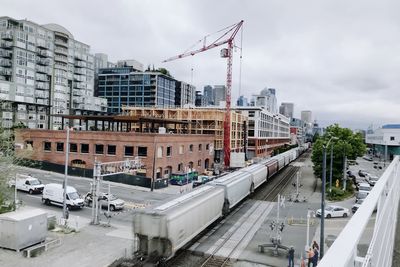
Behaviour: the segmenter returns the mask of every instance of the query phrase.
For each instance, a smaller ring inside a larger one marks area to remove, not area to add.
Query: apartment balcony
[[[46,58],[36,58],[36,62],[38,65],[47,66],[50,64],[50,60]]]
[[[68,50],[64,48],[60,47],[55,47],[54,51],[56,54],[60,54],[63,55],[68,56]]]
[[[4,59],[0,60],[0,66],[5,67],[11,67],[12,65],[12,61],[7,59]]]
[[[63,63],[68,64],[68,57],[67,57],[63,55],[57,55],[57,53],[54,57],[54,60],[58,62],[62,62]]]
[[[82,91],[80,90],[73,89],[72,94],[73,92],[73,96],[83,96],[84,95]]]
[[[12,49],[13,45],[13,42],[11,41],[2,41],[0,45],[0,47],[4,48],[5,49]]]
[[[49,105],[49,101],[48,99],[40,98],[36,98],[36,103],[38,104],[45,105]]]
[[[7,32],[5,32],[1,33],[1,39],[6,40],[13,40],[14,36],[13,37],[13,32],[9,31]]]
[[[84,98],[82,97],[73,97],[72,101],[73,101],[74,104],[84,104]]]
[[[38,40],[36,44],[37,48],[44,49],[42,50],[46,50],[50,49],[50,42],[49,42],[42,40]]]
[[[41,81],[48,82],[49,81],[49,77],[45,74],[41,74],[37,73],[36,75],[36,79],[37,81]]]
[[[83,76],[79,75],[75,75],[73,76],[74,80],[74,81],[78,81],[81,82],[85,81],[85,78]]]
[[[7,58],[11,59],[12,56],[12,52],[8,50],[0,50],[0,57]]]
[[[59,46],[64,46],[62,47],[68,48],[68,41],[66,41],[59,39],[55,39],[54,43]]]
[[[79,82],[75,82],[73,86],[74,88],[81,89],[86,89],[86,85],[83,83]]]
[[[82,61],[78,61],[78,60],[74,62],[75,69],[76,68],[83,68],[87,66],[86,62]]]
[[[7,76],[11,76],[12,74],[12,70],[7,68],[0,68],[0,75]]]
[[[46,99],[49,98],[49,94],[47,92],[41,91],[35,91],[35,97],[38,98]]]
[[[50,70],[50,68],[45,66],[41,66],[39,65],[37,66],[36,67],[36,71],[40,73],[49,74]]]
[[[86,61],[86,59],[83,55],[79,54],[75,54],[74,57],[76,60],[81,61]]]
[[[55,68],[60,69],[67,71],[68,71],[68,67],[67,64],[57,64],[57,62],[54,66]]]
[[[48,51],[44,49],[42,49],[37,47],[36,50],[37,56],[42,57],[48,57],[50,56]]]
[[[74,70],[74,74],[81,75],[86,75],[86,71],[85,73],[84,69],[80,68],[75,68]]]
[[[40,82],[36,82],[36,88],[38,89],[45,90],[49,90],[49,85],[48,83]]]

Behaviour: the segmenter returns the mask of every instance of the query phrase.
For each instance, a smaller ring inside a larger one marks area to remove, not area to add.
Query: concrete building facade
[[[400,155],[400,124],[389,124],[387,125],[383,125],[382,127],[372,131],[368,131],[366,134],[366,144],[370,145],[374,154],[384,160],[386,154],[386,160],[392,160],[395,155]]]
[[[224,102],[225,104],[226,98],[226,86],[224,85],[215,85],[213,89],[213,102],[215,106],[219,106],[223,103],[220,102]]]
[[[65,28],[56,24],[39,25],[27,20],[18,20],[8,17],[0,17],[0,99],[2,100],[1,115],[3,127],[9,128],[16,124],[22,123],[29,128],[42,128],[47,129],[60,127],[61,123],[58,117],[51,117],[50,114],[80,114],[90,112],[106,112],[107,100],[94,97],[94,59],[89,46],[74,39],[73,35]]]
[[[285,116],[286,117],[291,118],[289,119],[293,118],[294,108],[294,104],[292,103],[288,103],[282,102],[280,107],[279,108],[279,113]]]
[[[184,108],[185,107],[193,107],[195,106],[196,96],[196,87],[187,83],[181,81],[177,81],[176,83],[175,92],[175,106],[178,107]]]
[[[312,111],[307,110],[305,111],[301,111],[301,120],[305,122],[306,123],[311,124],[313,122],[312,119]]]
[[[247,143],[248,141],[247,153],[249,159],[256,158],[264,158],[272,155],[275,149],[290,144],[290,132],[289,119],[280,114],[274,114],[261,107],[237,107],[234,109],[248,118]]]

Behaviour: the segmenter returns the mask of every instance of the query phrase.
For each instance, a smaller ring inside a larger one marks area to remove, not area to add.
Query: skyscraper
[[[294,106],[294,104],[292,103],[287,103],[283,102],[279,108],[279,113],[289,118],[293,118]]]
[[[208,105],[213,105],[214,103],[213,89],[212,86],[208,85],[204,86],[204,91],[203,96],[205,100],[205,104]]]
[[[304,111],[301,111],[301,120],[309,124],[313,123],[312,122],[312,112],[308,110]]]
[[[260,93],[260,95],[256,95],[255,104],[257,106],[263,107],[269,111],[270,112],[275,114],[278,110],[277,109],[277,105],[276,90],[273,88],[264,88]]]
[[[213,93],[214,91],[214,104],[215,106],[219,106],[221,101],[226,101],[226,86],[224,85],[215,85],[214,88]]]

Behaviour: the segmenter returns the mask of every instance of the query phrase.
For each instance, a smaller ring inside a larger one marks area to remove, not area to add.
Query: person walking
[[[312,259],[313,266],[311,267],[313,267],[317,266],[319,257],[319,253],[317,248],[314,249],[314,253],[313,260]]]
[[[318,243],[314,240],[312,246],[313,249],[317,249],[319,252],[319,247]]]
[[[290,246],[290,248],[288,252],[289,267],[294,267],[294,253],[295,251],[293,246]]]
[[[307,252],[307,256],[308,262],[307,266],[310,267],[313,261],[314,253],[313,248],[312,250],[311,246]]]

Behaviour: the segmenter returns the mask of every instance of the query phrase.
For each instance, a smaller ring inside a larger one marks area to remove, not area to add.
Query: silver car
[[[112,194],[108,195],[107,193],[100,193],[99,200],[99,204],[102,208],[107,209],[108,209],[108,203],[110,206],[110,211],[119,210],[123,209],[125,204],[124,200],[118,198]],[[89,207],[92,203],[92,195],[90,192],[86,194],[85,199],[85,201]]]

